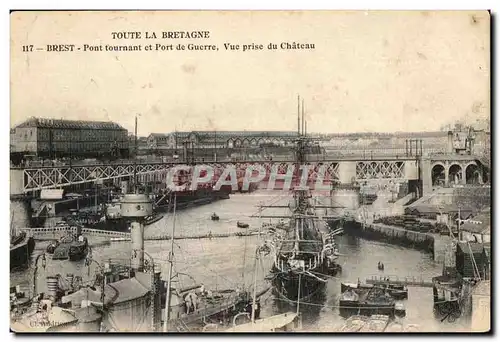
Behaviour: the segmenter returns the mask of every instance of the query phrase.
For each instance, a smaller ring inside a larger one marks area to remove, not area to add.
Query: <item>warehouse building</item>
[[[69,157],[74,158],[128,157],[129,151],[128,131],[118,124],[113,122],[81,121],[38,118],[33,117],[11,129],[11,156],[15,159],[23,158],[27,156],[35,156],[41,158],[49,158],[53,159]]]
[[[263,145],[286,146],[297,137],[298,132],[286,131],[191,131],[187,132],[174,132],[166,134],[156,133],[152,133],[148,138],[148,146],[151,148],[180,148],[187,143],[191,144],[196,148],[227,148],[250,147],[258,147]]]

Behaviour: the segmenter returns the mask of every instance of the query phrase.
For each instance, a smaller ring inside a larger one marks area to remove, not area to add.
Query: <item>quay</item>
[[[364,223],[357,221],[352,221],[347,224],[352,229],[347,229],[346,231],[365,238],[373,240],[381,240],[388,243],[396,244],[418,249],[428,252],[434,252],[436,242],[438,245],[441,238],[438,234],[417,232],[408,230],[404,228],[377,223]]]
[[[372,240],[376,240],[432,253],[435,262],[444,262],[446,251],[450,249],[454,239],[458,237],[459,231],[457,223],[459,216],[461,221],[460,233],[462,237],[480,242],[489,242],[489,229],[484,225],[488,222],[489,214],[487,209],[490,205],[489,200],[490,187],[486,186],[474,186],[472,187],[442,188],[435,189],[431,194],[418,198],[411,193],[393,203],[391,203],[384,198],[384,193],[379,193],[376,205],[370,205],[362,207],[344,220],[344,230],[347,234]]]
[[[358,221],[351,221],[346,224],[347,229],[343,229],[349,234],[372,240],[385,242],[391,244],[400,245],[404,247],[417,249],[425,252],[432,253],[435,262],[442,262],[446,259],[446,254],[453,242],[453,238],[448,235],[443,235],[436,233],[426,233],[409,230],[405,228],[377,223],[362,223]]]

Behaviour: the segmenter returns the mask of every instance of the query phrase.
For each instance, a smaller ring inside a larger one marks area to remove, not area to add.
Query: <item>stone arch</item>
[[[469,163],[465,166],[465,170],[466,184],[482,184],[483,181],[482,176],[480,169],[476,163],[472,162],[470,163]]]
[[[233,148],[234,146],[234,140],[231,138],[227,140],[227,144],[226,142],[228,148]]]
[[[242,141],[238,138],[236,138],[233,143],[233,147],[241,147],[242,143]]]
[[[432,185],[435,186],[444,186],[446,177],[445,174],[446,170],[444,165],[442,163],[438,163],[433,165],[431,169],[431,173]]]
[[[250,138],[250,145],[252,146],[256,146],[257,144],[257,140],[256,138],[252,138],[251,140]]]
[[[250,140],[248,138],[244,138],[243,140],[242,138],[242,146],[243,146],[245,147],[250,145]]]
[[[449,183],[452,184],[460,184],[462,179],[462,165],[461,165],[457,163],[453,163],[449,166],[448,171],[448,175]]]

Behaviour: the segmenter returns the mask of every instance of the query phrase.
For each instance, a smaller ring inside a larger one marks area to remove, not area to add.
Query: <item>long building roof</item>
[[[57,119],[53,119],[39,118],[33,117],[16,126],[16,128],[29,127],[43,128],[66,129],[94,129],[117,130],[127,130],[118,124],[110,121],[93,121],[73,120]]]
[[[193,134],[199,137],[208,137],[212,138],[219,137],[233,137],[237,138],[248,137],[271,137],[292,136],[296,136],[299,134],[294,131],[179,131],[166,134],[162,133],[151,133],[150,136],[153,137],[164,137],[170,135],[180,138],[185,138]]]

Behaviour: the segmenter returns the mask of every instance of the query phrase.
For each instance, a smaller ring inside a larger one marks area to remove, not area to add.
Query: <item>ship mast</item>
[[[163,329],[164,333],[168,331],[168,325],[170,305],[171,288],[172,272],[173,267],[174,247],[175,222],[176,212],[176,193],[174,193],[173,217],[171,239],[171,250],[169,254],[169,266],[168,277],[167,290],[165,304],[165,317]]]
[[[136,114],[135,118],[135,122],[134,139],[134,170],[133,177],[134,189],[133,193],[138,193],[137,178],[137,162],[138,146],[138,142],[137,131],[138,119]]]
[[[296,167],[295,169],[296,173],[296,177],[294,193],[295,202],[296,206],[295,213],[301,216],[306,214],[308,205],[307,200],[307,190],[299,188],[300,184],[300,169],[306,162],[306,145],[307,143],[305,135],[305,120],[304,101],[302,98],[302,106],[300,111],[300,100],[299,98],[298,109],[298,136],[296,149],[295,153]],[[303,223],[300,218],[296,218],[297,233],[300,240],[301,236],[298,232],[300,230]],[[309,170],[302,170],[302,172],[306,172]]]

